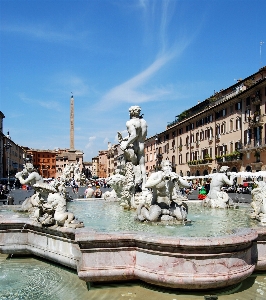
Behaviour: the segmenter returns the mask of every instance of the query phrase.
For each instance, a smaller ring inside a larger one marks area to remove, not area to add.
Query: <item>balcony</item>
[[[234,152],[229,154],[225,154],[220,156],[216,156],[216,159],[217,163],[222,163],[227,162],[225,163],[232,162],[240,161],[242,160],[242,156],[243,154],[237,151]]]
[[[251,100],[252,104],[256,105],[261,104],[261,98],[260,94],[256,95],[253,95],[251,98]]]
[[[201,165],[207,165],[212,163],[213,159],[211,158],[207,158],[205,159],[201,159],[197,160],[189,161],[186,163],[191,167],[195,167]]]
[[[264,124],[263,119],[261,115],[256,114],[256,111],[253,118],[249,117],[248,120],[249,124],[249,128],[252,128],[262,126]]]

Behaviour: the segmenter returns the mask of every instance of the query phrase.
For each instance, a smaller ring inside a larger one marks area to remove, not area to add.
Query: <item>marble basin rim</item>
[[[98,232],[87,227],[78,229],[62,228],[55,229],[38,226],[31,219],[8,216],[0,218],[0,252],[12,254],[33,254],[61,264],[77,270],[79,278],[88,282],[131,280],[137,279],[160,286],[185,289],[210,289],[223,287],[241,282],[252,274],[256,270],[266,270],[266,228],[261,227],[253,229],[246,228],[237,230],[232,234],[214,237],[182,237],[162,236],[137,232]]]

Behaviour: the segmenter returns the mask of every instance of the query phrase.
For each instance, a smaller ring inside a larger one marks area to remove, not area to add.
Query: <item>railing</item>
[[[260,115],[254,115],[254,117],[253,118],[249,117],[248,119],[249,125],[250,128],[257,127],[263,124],[262,116]]]
[[[264,146],[266,146],[266,138],[262,139],[251,139],[244,145],[244,149],[253,148]]]

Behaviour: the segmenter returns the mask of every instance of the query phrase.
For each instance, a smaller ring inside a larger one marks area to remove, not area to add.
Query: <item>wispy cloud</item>
[[[21,25],[8,24],[1,26],[1,31],[4,32],[16,34],[19,34],[30,37],[35,39],[58,43],[61,42],[78,41],[81,37],[84,38],[87,34],[83,32],[76,34],[63,32],[61,31],[56,31],[52,29],[45,25],[40,24],[28,25]]]
[[[89,140],[85,147],[87,149],[88,149],[92,148],[95,140],[96,140],[96,136],[93,136],[89,137]]]
[[[106,94],[102,98],[100,107],[103,109],[111,108],[109,107],[121,103],[137,103],[139,104],[145,102],[162,100],[165,99],[165,96],[169,96],[172,92],[171,88],[162,86],[150,88],[146,87],[145,90],[145,84],[157,73],[170,61],[174,58],[181,54],[188,44],[186,42],[176,47],[171,51],[157,58],[150,66],[140,73],[129,80],[117,86],[112,89]]]
[[[21,100],[25,103],[32,105],[38,105],[47,109],[52,110],[60,111],[61,109],[61,108],[60,104],[56,101],[50,101],[34,99],[28,97],[23,93],[21,93],[18,95],[20,99]]]

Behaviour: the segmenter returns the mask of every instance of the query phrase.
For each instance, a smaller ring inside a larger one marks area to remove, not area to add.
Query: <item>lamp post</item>
[[[10,167],[9,169],[10,161],[10,149],[12,146],[9,141],[5,144],[4,143],[4,147],[6,150],[8,155],[7,160],[7,168],[8,178],[7,189],[10,190]]]

